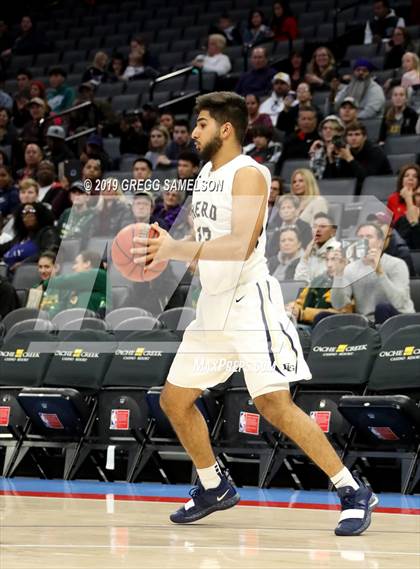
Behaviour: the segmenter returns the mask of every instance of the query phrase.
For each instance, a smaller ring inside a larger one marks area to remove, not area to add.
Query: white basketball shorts
[[[297,331],[285,313],[283,299],[280,286],[276,279],[270,276],[259,282],[253,282],[238,286],[235,290],[213,295],[201,292],[198,302],[196,319],[187,328],[168,375],[168,382],[180,387],[204,390],[226,381],[234,371],[242,368],[249,393],[253,398],[279,390],[288,390],[290,382],[311,379],[310,371],[304,359]]]

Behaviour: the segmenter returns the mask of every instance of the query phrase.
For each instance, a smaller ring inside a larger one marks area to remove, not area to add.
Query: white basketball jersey
[[[235,175],[240,168],[251,166],[259,170],[264,176],[267,186],[267,202],[271,183],[271,177],[268,168],[258,163],[250,157],[245,155],[240,155],[213,172],[210,160],[204,165],[195,183],[192,201],[192,213],[197,241],[213,240],[231,233],[232,203],[232,188]],[[198,264],[201,284],[204,291],[209,294],[216,294],[235,288],[239,285],[265,278],[269,274],[265,255],[266,239],[265,227],[267,220],[267,204],[266,205],[262,232],[259,237],[255,249],[246,261],[229,261],[199,260]]]

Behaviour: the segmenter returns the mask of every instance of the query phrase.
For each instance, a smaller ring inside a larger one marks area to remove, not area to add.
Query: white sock
[[[212,466],[205,468],[201,469],[197,469],[197,473],[203,486],[206,490],[209,489],[218,487],[221,481],[221,474],[220,467],[216,461]]]
[[[337,489],[342,487],[349,486],[355,490],[359,489],[359,485],[354,478],[349,470],[345,466],[341,471],[334,476],[330,478],[331,481]]]

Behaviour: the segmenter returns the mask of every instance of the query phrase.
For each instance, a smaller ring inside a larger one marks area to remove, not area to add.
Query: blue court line
[[[66,495],[77,494],[84,494],[107,495],[134,497],[139,496],[161,498],[177,498],[184,499],[188,497],[189,485],[167,485],[156,483],[140,483],[132,484],[120,482],[79,481],[45,480],[26,478],[15,478],[11,479],[0,479],[0,492],[29,492],[41,495],[45,493],[57,493]],[[295,491],[288,489],[273,488],[269,489],[260,489],[253,487],[238,488],[242,499],[251,501],[273,503],[279,502],[290,504],[317,504],[329,506],[333,506],[339,503],[335,492],[319,491]],[[415,509],[420,509],[420,496],[408,496],[395,493],[384,493],[379,495],[380,499],[380,506],[384,508]]]

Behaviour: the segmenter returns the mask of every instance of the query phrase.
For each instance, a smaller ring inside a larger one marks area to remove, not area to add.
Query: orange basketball
[[[156,262],[148,263],[147,265],[134,263],[133,256],[129,251],[133,248],[140,246],[132,241],[134,237],[154,237],[159,235],[149,224],[143,223],[136,223],[125,227],[118,233],[113,242],[111,252],[113,264],[123,276],[132,281],[141,282],[145,282],[150,281],[158,277],[165,269],[168,263],[167,261]]]

